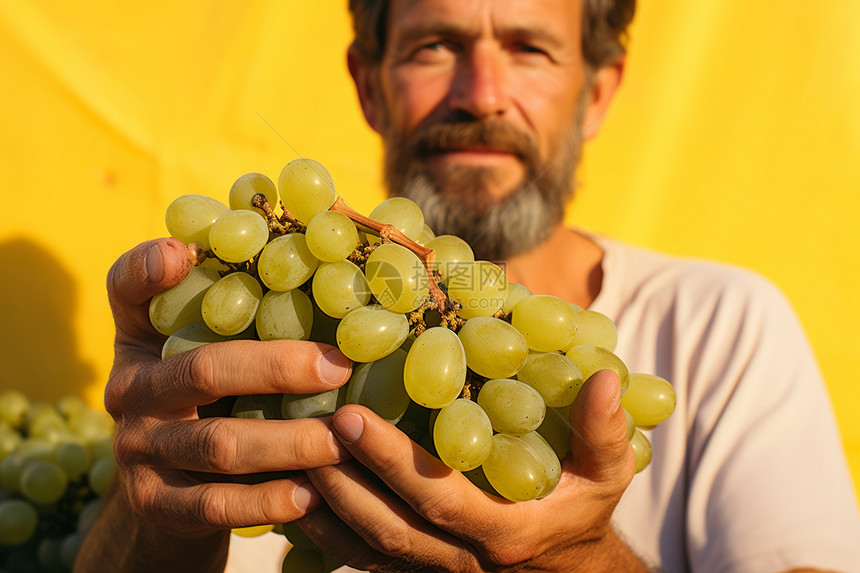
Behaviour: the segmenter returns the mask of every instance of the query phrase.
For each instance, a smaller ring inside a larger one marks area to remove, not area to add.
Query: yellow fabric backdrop
[[[233,180],[248,170],[273,175],[298,153],[321,160],[331,170],[341,195],[365,213],[381,199],[378,141],[363,123],[346,70],[344,52],[350,36],[344,0],[288,0],[148,2],[11,0],[0,3],[0,126],[0,318],[0,388],[20,387],[36,398],[53,399],[67,392],[83,392],[91,403],[98,403],[111,365],[112,325],[102,285],[112,260],[135,243],[164,233],[163,210],[176,195],[192,192],[224,198]],[[634,27],[626,82],[597,141],[587,146],[581,188],[569,217],[577,225],[661,250],[728,261],[755,269],[779,284],[793,302],[811,338],[829,386],[856,483],[860,483],[860,390],[853,367],[860,352],[860,239],[858,233],[860,162],[860,3],[850,0],[821,2],[762,0],[643,0]]]

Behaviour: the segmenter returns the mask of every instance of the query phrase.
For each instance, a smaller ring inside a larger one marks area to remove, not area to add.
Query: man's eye
[[[515,46],[516,51],[527,54],[532,54],[545,55],[546,53],[541,49],[530,44],[520,43]]]

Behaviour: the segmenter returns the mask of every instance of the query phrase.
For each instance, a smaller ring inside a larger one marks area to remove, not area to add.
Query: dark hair
[[[627,28],[634,16],[636,0],[583,0],[583,15],[582,48],[585,61],[591,70],[595,70],[612,61],[626,52]],[[353,20],[354,37],[353,46],[365,62],[378,63],[382,58],[384,51],[388,0],[349,0],[349,7]]]

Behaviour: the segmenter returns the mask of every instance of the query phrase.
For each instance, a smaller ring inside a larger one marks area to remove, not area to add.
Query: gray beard
[[[558,143],[547,161],[540,162],[535,144],[529,136],[499,122],[495,126],[481,126],[478,120],[468,120],[446,126],[432,125],[406,138],[390,132],[385,138],[385,180],[390,195],[399,195],[415,201],[423,211],[426,222],[437,235],[448,234],[459,236],[470,244],[477,258],[500,262],[529,251],[543,243],[563,221],[567,205],[573,196],[575,171],[581,157],[582,147],[581,124],[587,90],[584,90],[578,111],[566,139]],[[451,167],[436,181],[423,162],[427,147],[432,152],[434,145],[443,145],[448,137],[456,141],[461,140],[506,143],[521,160],[526,170],[523,182],[501,200],[492,199],[486,190],[486,182],[495,175],[489,168]]]
[[[566,206],[574,191],[569,178],[566,185],[548,190],[536,180],[523,185],[501,201],[490,202],[486,205],[462,200],[441,192],[426,173],[417,173],[408,183],[400,194],[416,202],[424,213],[425,221],[437,235],[447,234],[459,236],[469,243],[477,258],[499,262],[531,250],[544,242],[563,220]]]

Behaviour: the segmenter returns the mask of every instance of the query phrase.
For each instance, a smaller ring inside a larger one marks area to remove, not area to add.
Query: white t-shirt
[[[611,317],[619,330],[618,354],[633,372],[655,373],[673,382],[678,404],[672,418],[648,434],[655,453],[650,467],[635,477],[616,510],[613,522],[632,549],[646,561],[669,573],[693,572],[772,573],[805,566],[851,573],[860,573],[860,517],[829,400],[810,347],[792,309],[777,288],[751,272],[722,265],[668,257],[594,236],[604,251],[602,288],[591,308]],[[276,571],[287,545],[281,537],[272,534],[254,539],[233,538],[228,573]]]

